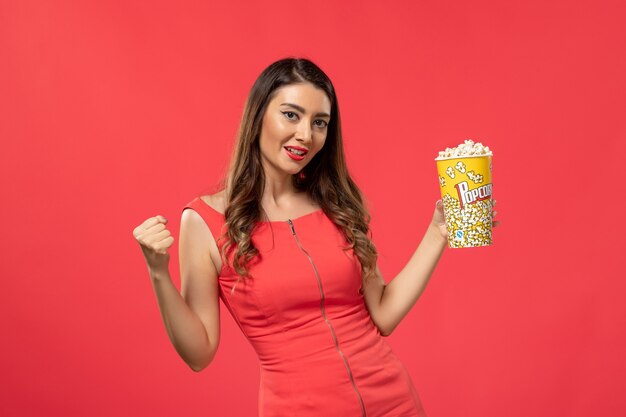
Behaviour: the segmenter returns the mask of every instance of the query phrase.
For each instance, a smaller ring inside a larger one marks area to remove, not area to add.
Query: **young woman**
[[[370,218],[360,191],[347,171],[343,148],[339,107],[334,87],[324,72],[309,60],[290,58],[275,62],[265,69],[253,85],[245,106],[237,142],[228,173],[216,194],[196,197],[183,208],[180,231],[179,254],[181,274],[181,295],[173,284],[168,271],[169,256],[167,251],[174,241],[162,216],[150,217],[133,231],[144,253],[165,327],[177,352],[194,371],[200,371],[210,364],[218,347],[220,335],[219,302],[220,297],[259,356],[261,367],[261,384],[259,392],[259,416],[285,416],[426,416],[407,370],[383,339],[393,331],[419,298],[448,242],[442,206],[438,200],[431,222],[418,248],[403,270],[387,286],[376,265],[377,253],[368,227]]]

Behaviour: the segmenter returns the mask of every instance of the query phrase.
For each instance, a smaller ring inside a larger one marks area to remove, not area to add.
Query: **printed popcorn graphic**
[[[468,171],[466,175],[467,175],[467,177],[475,183],[477,184],[483,182],[483,176],[479,174],[476,174],[472,171]]]

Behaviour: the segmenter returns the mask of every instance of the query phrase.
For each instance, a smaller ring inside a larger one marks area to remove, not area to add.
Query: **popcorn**
[[[492,198],[491,167],[492,152],[488,147],[468,139],[455,148],[447,148],[435,158],[438,172],[448,237],[448,245],[452,248],[462,248],[482,246],[488,246],[492,244]]]
[[[474,204],[468,205],[462,209],[458,200],[448,195],[443,196],[444,212],[448,234],[448,241],[451,248],[482,246],[490,245],[492,241],[492,199],[478,201]]]
[[[492,156],[492,152],[488,146],[484,146],[479,142],[475,143],[472,139],[467,139],[461,144],[454,148],[446,148],[445,151],[440,151],[438,157],[435,159],[445,158],[449,158],[467,156],[483,156],[487,155]]]

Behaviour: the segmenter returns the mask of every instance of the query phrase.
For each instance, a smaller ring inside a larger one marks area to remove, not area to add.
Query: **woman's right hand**
[[[166,227],[167,219],[160,215],[148,218],[140,225],[134,229],[133,234],[141,248],[149,270],[151,275],[161,273],[167,273],[170,256],[168,252],[169,247],[173,244],[174,240],[170,232]]]

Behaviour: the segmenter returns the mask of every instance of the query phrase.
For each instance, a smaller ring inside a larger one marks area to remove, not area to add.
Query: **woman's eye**
[[[281,112],[290,120],[296,120],[298,116],[297,115],[296,113],[289,111],[283,111],[285,112]],[[321,128],[324,128],[328,126],[328,123],[324,120],[319,119],[314,122],[318,124],[316,125]]]

